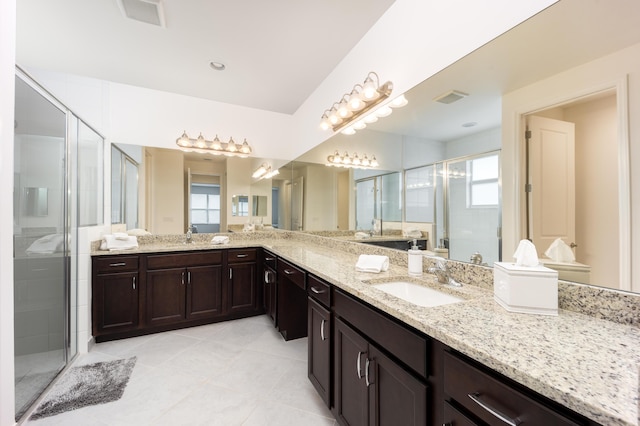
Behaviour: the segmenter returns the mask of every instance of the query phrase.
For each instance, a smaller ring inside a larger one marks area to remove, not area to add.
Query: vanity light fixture
[[[328,156],[326,166],[349,168],[371,169],[380,166],[374,154],[370,160],[365,153],[363,157],[359,157],[355,151],[352,157],[346,151],[342,157],[336,149],[334,154]]]
[[[344,95],[339,101],[334,103],[330,109],[325,110],[321,118],[320,127],[324,130],[331,129],[335,132],[342,130],[343,134],[350,135],[355,134],[356,130],[364,129],[366,125],[375,122],[378,118],[385,117],[392,113],[392,108],[405,106],[407,101],[403,94],[389,102],[385,102],[390,96],[394,85],[389,81],[380,85],[378,75],[374,72],[370,72],[362,84],[356,84],[350,93]]]
[[[184,151],[188,152],[209,153],[215,155],[235,156],[243,158],[247,157],[252,153],[252,149],[245,138],[243,144],[236,144],[232,137],[225,143],[220,140],[217,135],[212,141],[205,140],[201,132],[197,139],[191,139],[185,132],[176,140],[176,144]]]
[[[260,180],[261,179],[268,179],[279,174],[279,170],[278,169],[272,170],[272,166],[267,164],[268,163],[264,163],[252,174],[252,178]]]

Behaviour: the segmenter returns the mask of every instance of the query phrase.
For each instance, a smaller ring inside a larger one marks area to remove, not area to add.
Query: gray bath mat
[[[101,404],[118,400],[122,396],[136,361],[136,357],[106,362],[101,362],[72,368],[61,377],[34,413],[30,416],[30,420],[34,420],[55,415],[87,406]]]

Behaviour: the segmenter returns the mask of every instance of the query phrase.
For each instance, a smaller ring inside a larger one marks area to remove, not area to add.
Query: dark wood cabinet
[[[138,278],[138,273],[119,273],[117,274],[108,274],[99,276],[93,286],[93,295],[96,306],[93,325],[94,329],[94,335],[100,335],[106,333],[131,330],[138,326],[138,290],[137,286]]]
[[[331,334],[332,324],[331,320],[332,316],[330,310],[320,304],[309,296],[308,305],[308,377],[327,406],[331,407],[331,363],[332,355],[331,351],[332,343]]]
[[[134,330],[139,326],[139,289],[138,256],[106,256],[93,260],[92,271],[92,334],[97,337],[109,334]]]
[[[340,319],[334,319],[334,414],[339,424],[344,425],[356,426],[369,424],[369,399],[365,373],[366,362],[369,346],[367,340],[356,332]]]
[[[463,412],[468,421],[472,421],[477,423],[501,426],[505,424],[518,424],[572,426],[591,423],[584,419],[575,418],[560,407],[553,407],[550,401],[544,402],[542,398],[525,389],[520,385],[508,383],[507,379],[455,353],[444,351],[444,390],[446,398],[446,402],[449,406],[449,417],[453,415],[451,408],[455,406],[458,412],[457,416],[461,416]]]
[[[291,340],[307,336],[307,304],[306,281],[306,271],[284,260],[279,258],[277,268],[277,307],[278,329],[285,340]]]
[[[425,425],[427,421],[427,385],[389,357],[340,319],[335,319],[334,326],[335,403],[334,412],[340,425]]]
[[[277,257],[272,253],[265,250],[263,253],[263,299],[263,306],[266,313],[277,328],[277,277],[276,273]]]
[[[146,326],[151,327],[175,324],[185,321],[214,318],[223,314],[222,296],[222,272],[223,264],[221,250],[212,252],[163,254],[147,256],[146,288]]]
[[[233,249],[228,251],[228,262],[227,301],[227,312],[231,314],[255,312],[259,309],[258,300],[257,257],[257,249]]]
[[[147,271],[147,290],[146,323],[150,326],[169,324],[181,321],[185,319],[186,305],[186,268],[173,268],[171,269],[166,269]]]

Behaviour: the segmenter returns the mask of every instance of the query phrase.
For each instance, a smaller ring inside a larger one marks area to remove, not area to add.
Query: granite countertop
[[[470,285],[456,288],[440,284],[429,274],[419,279],[408,277],[406,267],[392,263],[388,271],[378,274],[356,272],[355,266],[358,254],[343,252],[337,257],[335,248],[330,245],[284,238],[261,238],[255,237],[219,246],[207,244],[151,244],[142,246],[137,252],[166,251],[261,246],[284,258],[415,328],[541,394],[603,425],[637,425],[639,417],[640,328],[616,323],[561,309],[558,316],[534,315],[507,312],[494,301],[493,291]],[[373,288],[371,284],[399,278],[419,283],[464,298],[463,302],[425,309]]]

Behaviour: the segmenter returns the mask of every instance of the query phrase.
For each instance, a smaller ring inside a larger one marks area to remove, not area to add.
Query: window
[[[192,184],[191,189],[191,224],[200,232],[219,232],[220,218],[220,186],[213,184]]]
[[[468,191],[468,203],[469,207],[493,207],[499,204],[499,154],[492,154],[487,156],[477,158],[467,161]]]

